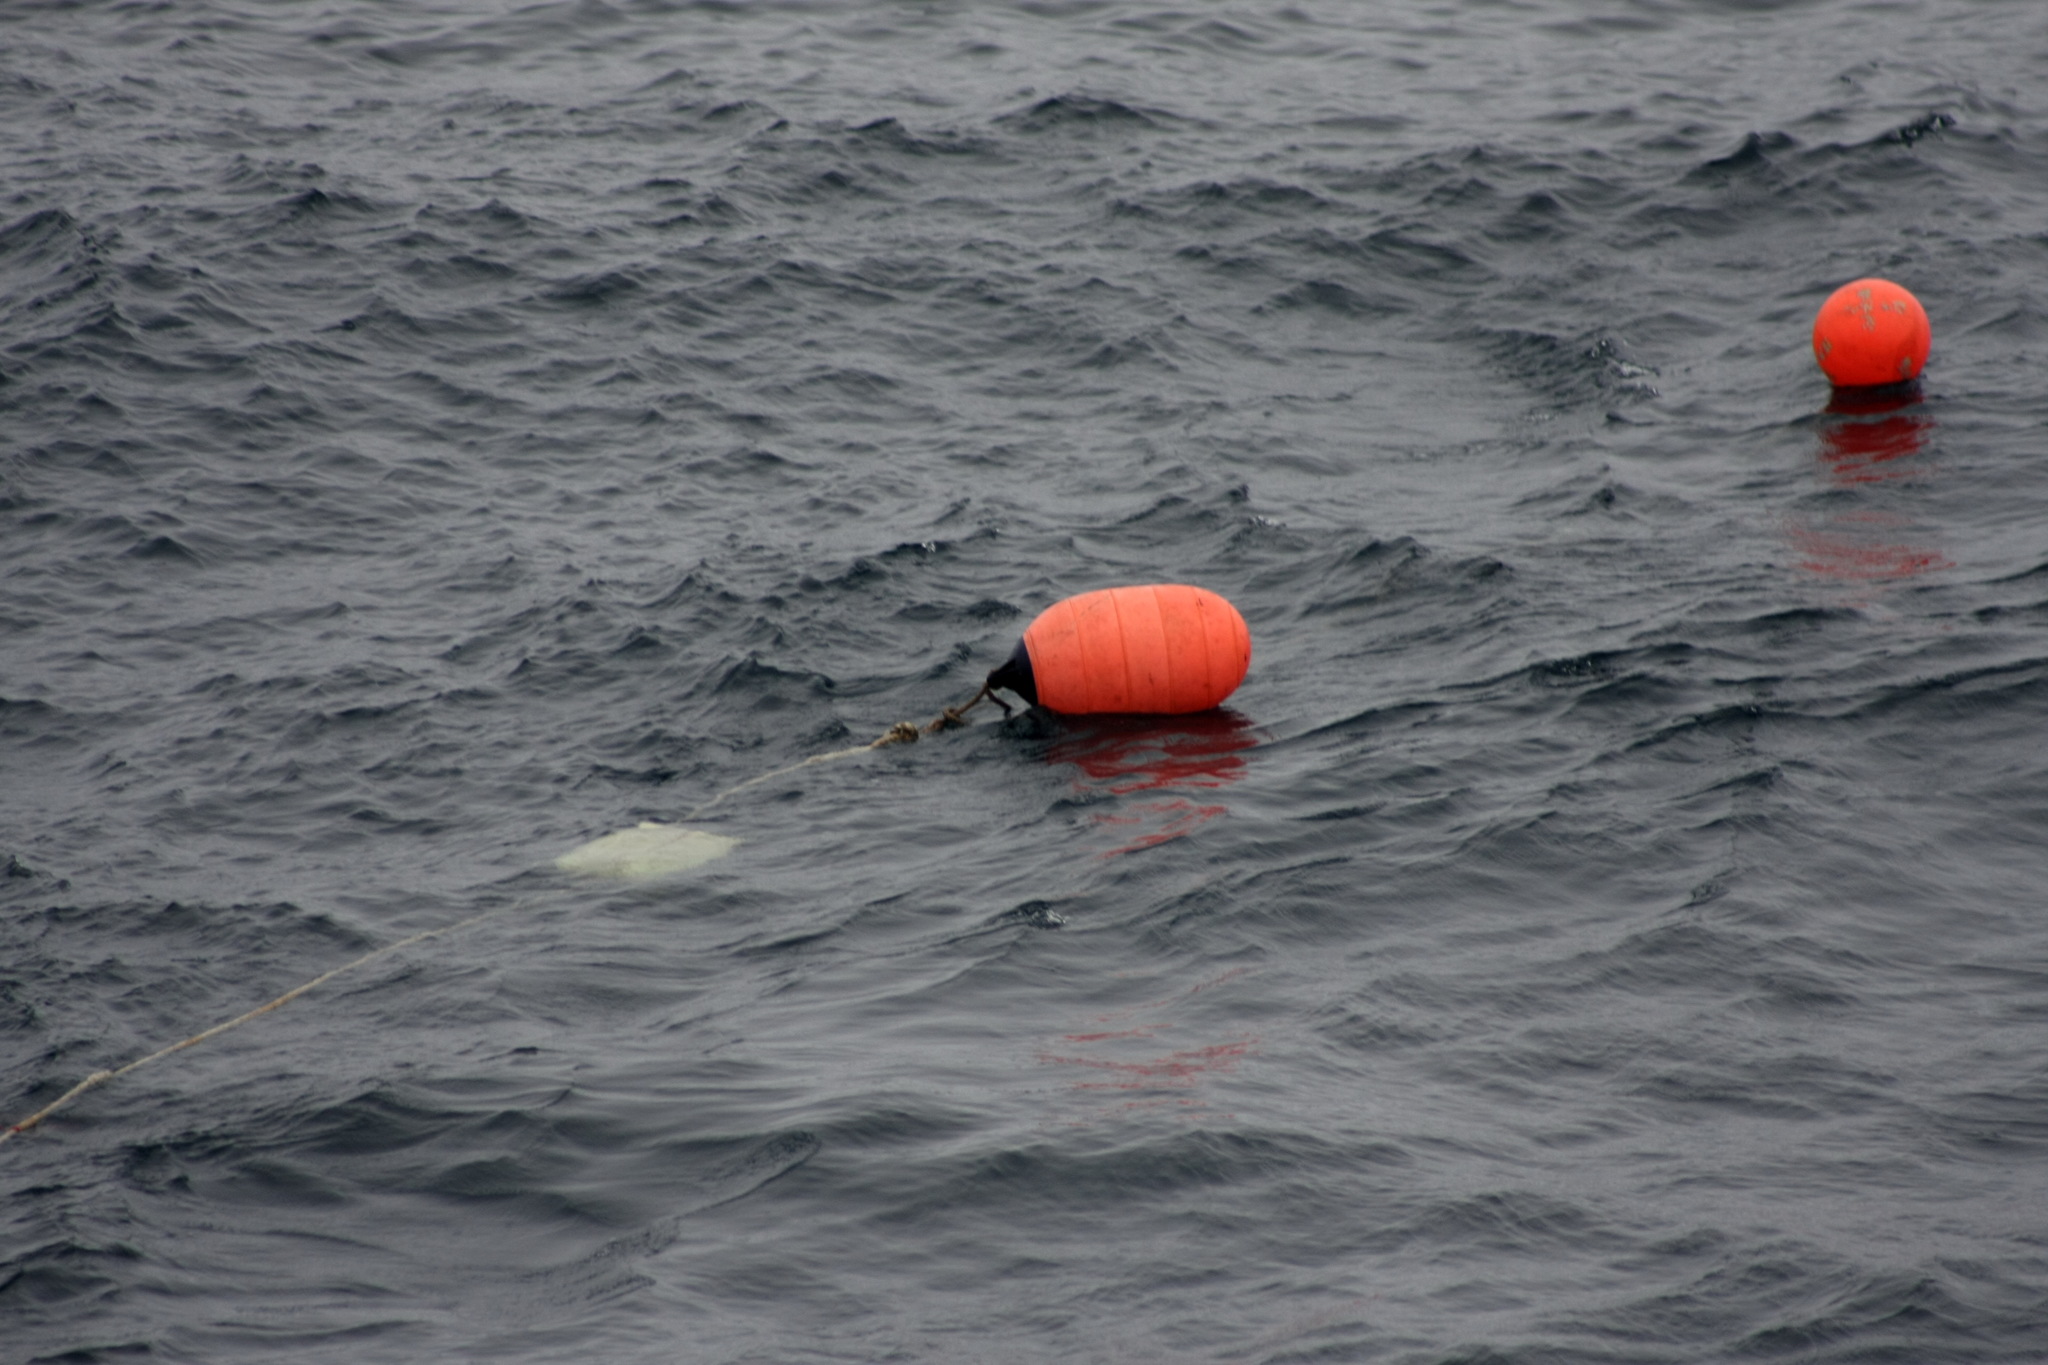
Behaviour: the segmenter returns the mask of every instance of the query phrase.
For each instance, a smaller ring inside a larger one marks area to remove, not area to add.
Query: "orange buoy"
[[[1900,383],[1919,376],[1931,346],[1931,329],[1925,310],[1912,293],[1897,284],[1878,278],[1863,278],[1842,286],[1827,299],[1814,320],[1812,343],[1817,362],[1833,383],[1840,386],[1868,386]]]
[[[1184,714],[1218,707],[1244,679],[1251,657],[1250,635],[1242,617],[1226,599],[1205,589],[1183,585],[1146,585],[1097,590],[1066,599],[1045,610],[1031,623],[1010,659],[989,675],[989,686],[1011,690],[1029,702],[1065,714],[1114,713]]]

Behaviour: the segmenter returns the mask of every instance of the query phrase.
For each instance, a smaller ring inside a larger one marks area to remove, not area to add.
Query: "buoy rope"
[[[117,1068],[93,1072],[40,1110],[13,1124],[0,1128],[0,1146],[32,1129],[82,1095],[145,1066],[223,1034],[276,1009],[330,981],[402,949],[473,926],[508,907],[499,906],[451,924],[420,932],[373,950],[306,981],[262,1005]],[[986,699],[994,702],[1008,715],[1012,709],[985,684],[969,702],[943,710],[939,716],[923,727],[909,721],[898,722],[870,743],[820,754],[724,789],[689,812],[684,818],[691,819],[737,792],[809,766],[904,743],[966,724],[965,714]]]
[[[1012,709],[985,684],[967,703],[944,709],[938,717],[921,728],[912,721],[899,721],[870,743],[814,755],[800,761],[746,780],[721,791],[687,812],[682,819],[694,819],[734,794],[804,768],[900,744],[914,743],[923,735],[931,735],[967,724],[964,715],[985,700],[992,701],[1008,715]]]
[[[374,950],[299,985],[267,1003],[115,1069],[94,1072],[36,1113],[0,1130],[0,1145],[31,1129],[81,1095],[151,1063],[216,1037],[282,1006],[330,980],[411,945],[465,928],[497,912],[493,909],[459,922],[415,934]]]

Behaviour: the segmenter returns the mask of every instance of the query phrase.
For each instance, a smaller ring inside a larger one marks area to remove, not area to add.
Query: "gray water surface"
[[[0,1122],[397,938],[495,912],[94,1092],[0,1151],[0,1356],[47,1361],[1909,1362],[2048,1359],[2048,566],[2041,360],[2048,351],[2048,12],[2026,4],[1452,0],[1437,5],[173,3],[0,7],[0,860]],[[570,847],[966,699],[1039,610],[1071,592],[1151,580],[1201,583],[1236,602],[1254,632],[1253,670],[1225,712],[1173,720],[1014,717],[760,783],[703,815],[735,852],[669,882],[593,883],[551,870]],[[1866,273],[1906,283],[1933,317],[1934,357],[1919,389],[1872,403],[1834,399],[1807,349],[1819,301]]]

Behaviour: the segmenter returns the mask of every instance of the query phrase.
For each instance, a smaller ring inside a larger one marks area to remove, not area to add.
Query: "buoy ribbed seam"
[[[1155,628],[1157,632],[1158,650],[1164,672],[1165,698],[1169,706],[1178,709],[1179,695],[1175,686],[1174,660],[1168,625],[1168,608],[1161,595],[1165,589],[1162,585],[1150,585],[1149,589],[1155,613]]]
[[[1088,642],[1080,613],[1074,605],[1076,598],[1067,598],[1047,610],[1051,618],[1048,634],[1056,637],[1062,629],[1072,637],[1072,647],[1067,659],[1060,659],[1055,649],[1052,669],[1053,697],[1047,704],[1054,710],[1067,710],[1077,706],[1087,709],[1092,692]],[[1047,679],[1040,678],[1041,697],[1045,696]]]
[[[1090,648],[1091,643],[1084,614],[1070,599],[1066,614],[1074,639],[1074,657],[1078,675],[1076,681],[1081,700],[1079,710],[1092,710],[1095,691],[1095,674]]]
[[[1213,636],[1213,614],[1208,607],[1208,594],[1198,592],[1195,598],[1198,619],[1202,634],[1202,643],[1204,698],[1213,697],[1218,690],[1214,669],[1215,663],[1215,644]]]
[[[1125,625],[1121,610],[1121,594],[1113,589],[1105,593],[1112,610],[1115,626],[1114,637],[1117,643],[1117,652],[1123,678],[1122,704],[1117,710],[1134,710],[1134,687],[1131,672],[1129,640],[1125,632]]]
[[[1040,696],[1040,703],[1057,711],[1057,687],[1048,688],[1048,683],[1055,680],[1057,669],[1044,666],[1053,660],[1049,640],[1054,628],[1053,615],[1059,604],[1054,604],[1039,615],[1026,630],[1023,637],[1027,650],[1031,648],[1032,636],[1044,627],[1042,638],[1048,642],[1044,651],[1046,657],[1033,656],[1034,674]]]

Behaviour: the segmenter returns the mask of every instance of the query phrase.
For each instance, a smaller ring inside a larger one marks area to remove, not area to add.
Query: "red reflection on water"
[[[1139,803],[1132,807],[1132,813],[1124,815],[1095,815],[1097,825],[1151,827],[1127,842],[1099,856],[1108,857],[1152,847],[1182,837],[1206,822],[1228,813],[1228,807],[1219,804],[1198,805],[1185,799]]]
[[[1122,797],[1138,793],[1220,789],[1240,779],[1248,769],[1242,752],[1258,745],[1250,720],[1237,712],[1222,709],[1171,717],[1091,717],[1066,719],[1067,733],[1047,751],[1047,762],[1071,764],[1080,771],[1075,785],[1083,790]],[[1098,812],[1091,817],[1096,825],[1129,831],[1134,837],[1099,856],[1110,857],[1175,840],[1227,812],[1227,806],[1174,797],[1125,803],[1116,813]]]
[[[1089,1019],[1092,1025],[1132,1023],[1136,1026],[1061,1033],[1056,1044],[1038,1049],[1036,1059],[1041,1065],[1074,1069],[1080,1073],[1067,1087],[1096,1099],[1118,1098],[1118,1102],[1094,1113],[1117,1115],[1160,1108],[1202,1112],[1208,1107],[1202,1092],[1213,1079],[1232,1073],[1242,1061],[1258,1056],[1259,1035],[1242,1033],[1207,1045],[1162,1048],[1155,1035],[1177,1031],[1192,999],[1248,974],[1252,967],[1233,967],[1169,994]],[[1068,1123],[1086,1123],[1087,1117],[1066,1119]]]
[[[1789,528],[1789,537],[1801,553],[1800,566],[1811,572],[1838,579],[1870,581],[1906,577],[1953,565],[1940,551],[1882,539],[1909,525],[1903,517],[1877,512],[1857,512],[1830,518],[1826,529],[1796,525]]]
[[[1820,457],[1832,483],[1839,487],[1890,480],[1920,472],[1919,467],[1899,464],[1921,453],[1935,422],[1927,414],[1904,411],[1922,402],[1917,388],[1906,391],[1881,390],[1875,395],[1839,389],[1825,411],[1832,420],[1822,426]]]
[[[1820,428],[1818,459],[1828,484],[1841,490],[1880,484],[1928,472],[1918,460],[1935,425],[1931,416],[1913,410],[1923,399],[1918,383],[1874,389],[1835,389]],[[1846,581],[1871,582],[1905,578],[1953,565],[1939,549],[1902,539],[1913,524],[1900,514],[1864,509],[1837,513],[1810,524],[1793,522],[1787,529],[1803,570],[1822,576]]]
[[[1073,764],[1113,794],[1172,787],[1222,787],[1242,777],[1246,764],[1237,754],[1258,744],[1250,720],[1234,710],[1220,709],[1182,716],[1166,717],[1123,716],[1069,719],[1069,732],[1047,752],[1047,761]]]
[[[1215,792],[1241,779],[1249,769],[1245,753],[1259,744],[1251,722],[1239,713],[1221,709],[1187,716],[1061,718],[1061,737],[1047,749],[1046,761],[1072,766],[1076,790],[1093,796],[1117,798],[1108,812],[1090,812],[1093,824],[1136,836],[1098,856],[1108,858],[1178,839],[1228,811],[1225,805],[1174,795],[1177,791]],[[1203,1045],[1173,1047],[1154,1038],[1173,1029],[1187,1002],[1252,970],[1240,965],[1172,993],[1087,1019],[1036,1053],[1040,1064],[1081,1072],[1068,1088],[1098,1097],[1121,1096],[1109,1111],[1120,1115],[1143,1110],[1206,1111],[1201,1086],[1255,1054],[1258,1036],[1241,1034]]]
[[[1092,1068],[1112,1073],[1112,1079],[1093,1082],[1075,1082],[1075,1090],[1147,1090],[1165,1086],[1190,1086],[1210,1072],[1228,1072],[1250,1053],[1254,1040],[1248,1039],[1175,1052],[1142,1061],[1122,1061],[1084,1056],[1039,1055],[1043,1063]]]

